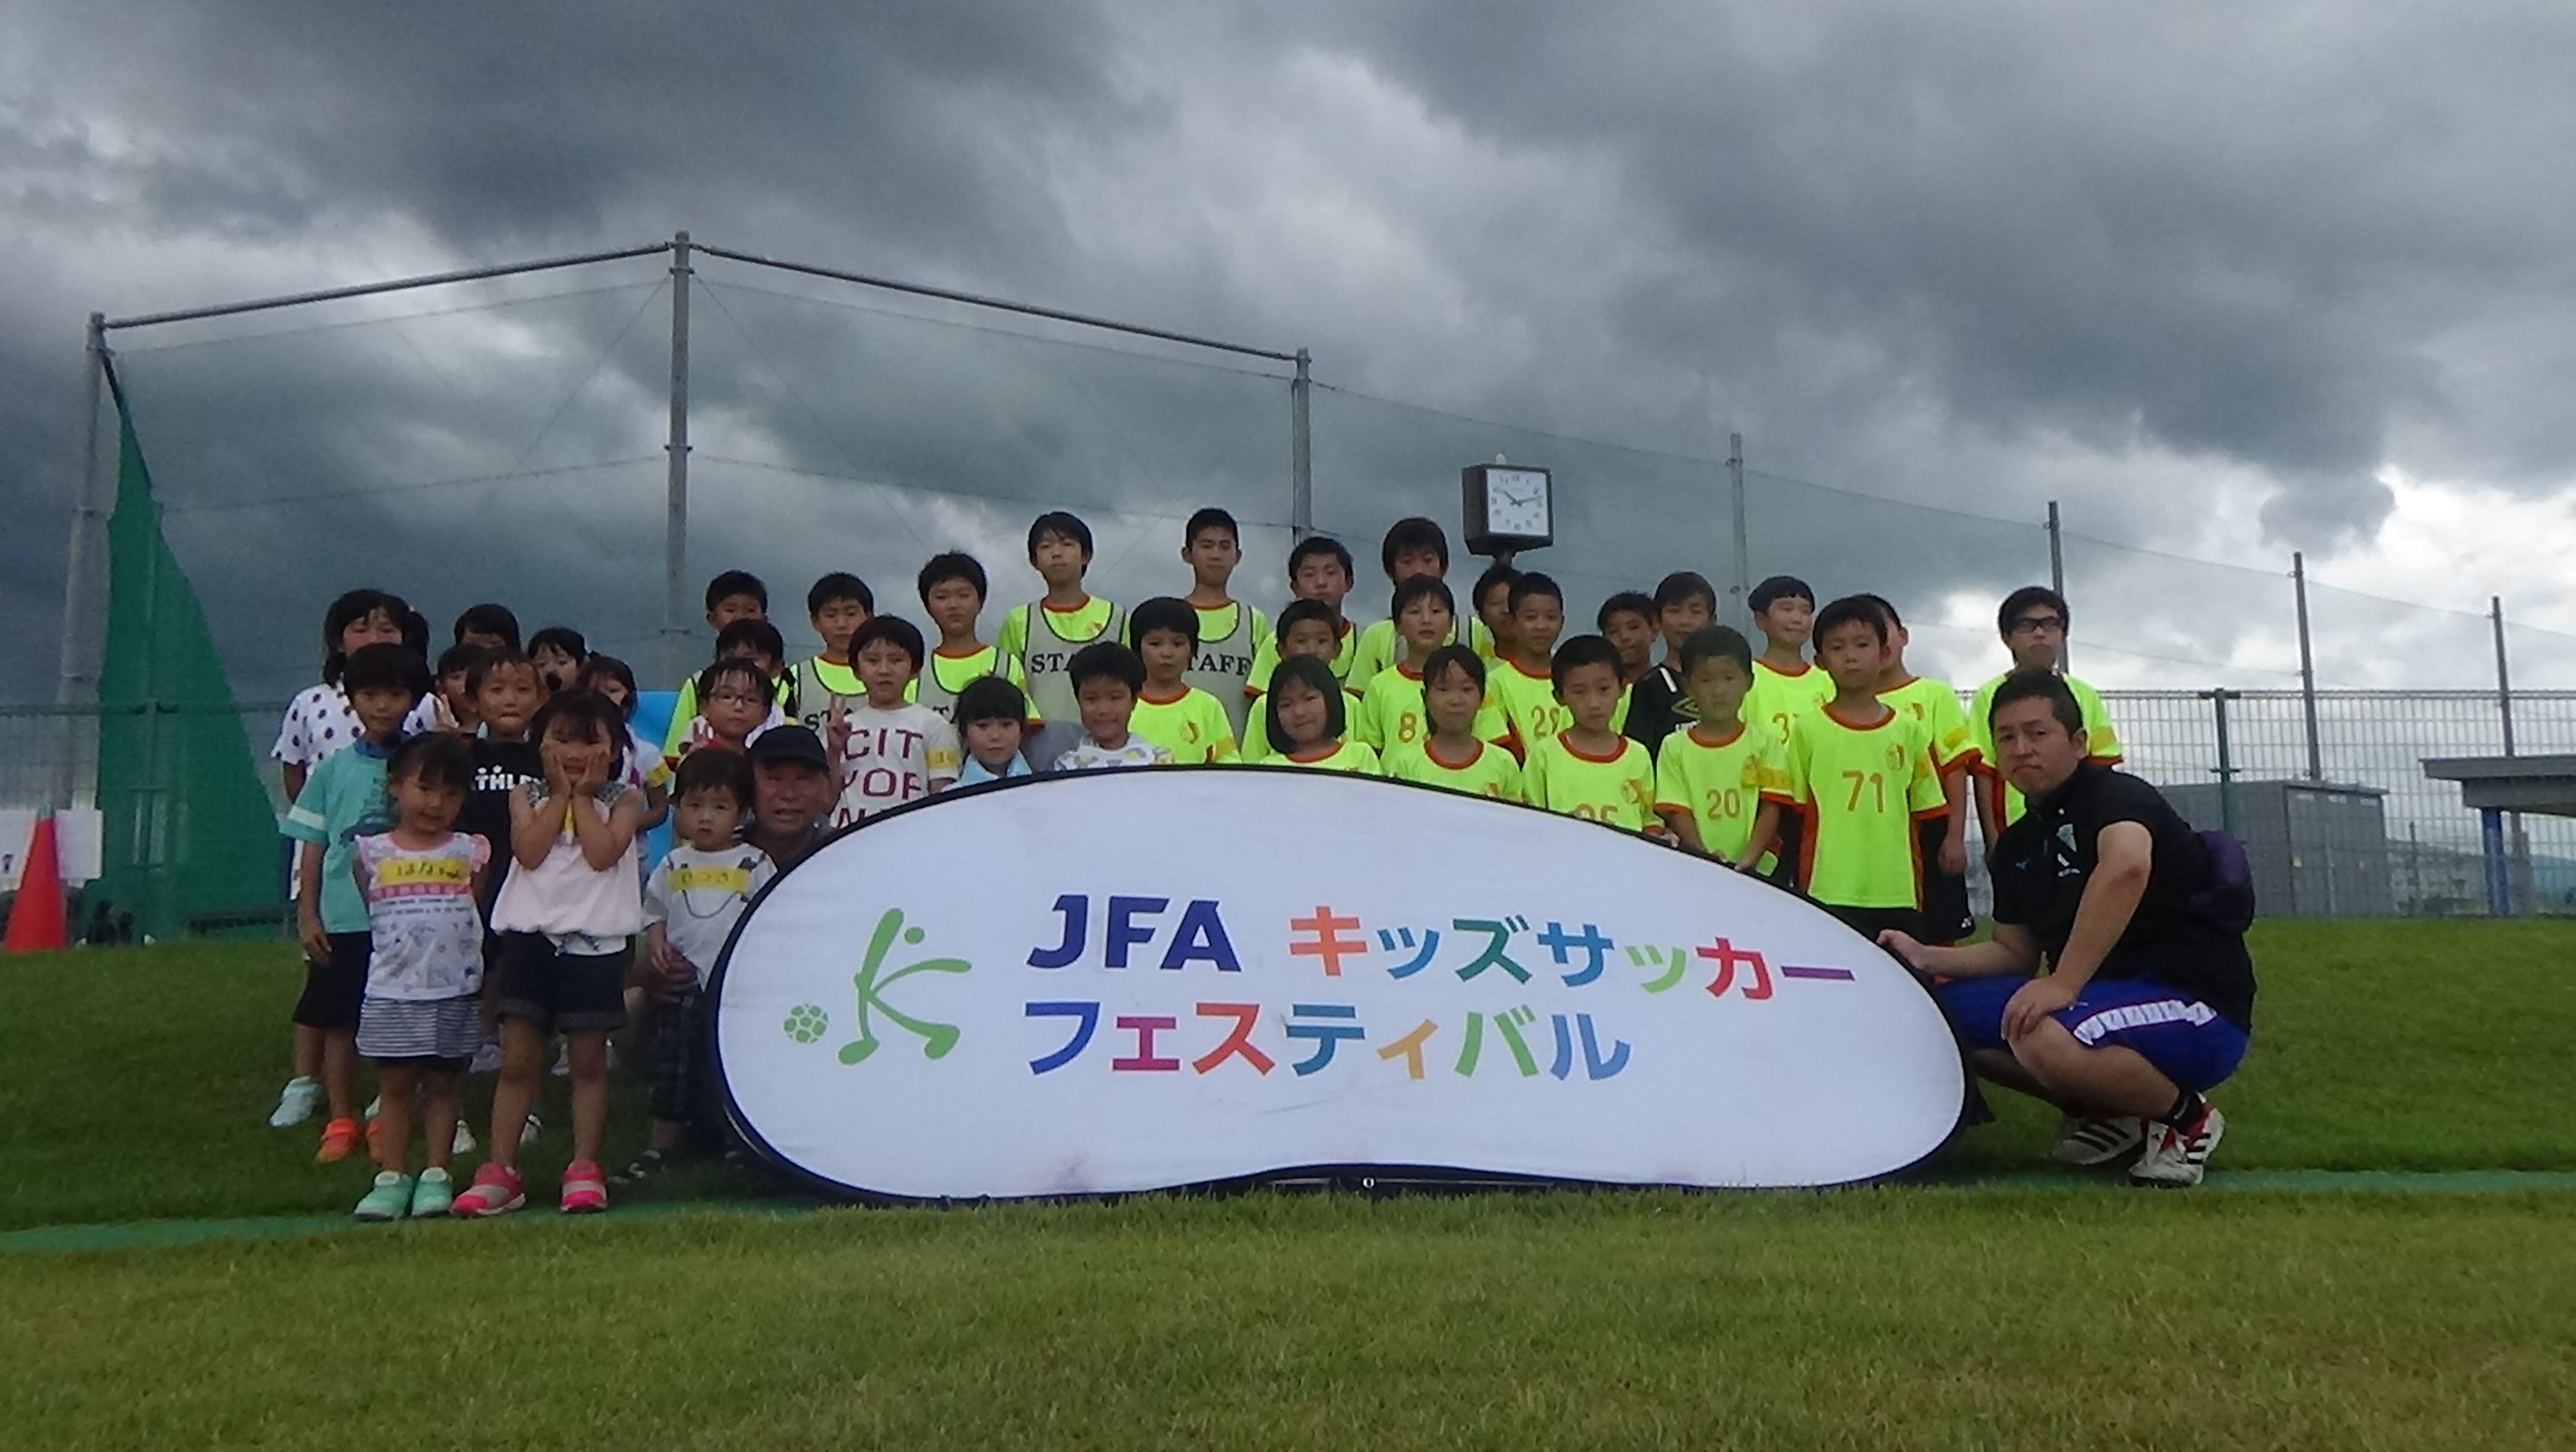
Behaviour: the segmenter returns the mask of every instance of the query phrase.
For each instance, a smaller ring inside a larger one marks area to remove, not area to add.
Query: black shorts
[[[497,935],[493,977],[497,982],[497,1016],[529,1022],[543,1033],[616,1030],[626,1026],[625,985],[634,955],[631,945],[611,953],[592,955],[563,953],[542,933],[504,933]]]
[[[294,1024],[328,1030],[356,1030],[371,957],[372,941],[369,932],[328,934],[329,954],[321,963],[308,962],[304,987],[291,1017]]]
[[[1921,822],[1917,826],[1925,904],[1918,939],[1929,944],[1948,945],[1963,940],[1975,931],[1975,923],[1965,874],[1944,874],[1938,864],[1939,851],[1947,835],[1947,821],[1939,817]]]

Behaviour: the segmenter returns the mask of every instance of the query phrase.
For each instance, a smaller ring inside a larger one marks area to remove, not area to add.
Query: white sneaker
[[[372,1122],[380,1116],[382,1101],[381,1094],[371,1100],[362,1113],[361,1118],[366,1121]]]
[[[502,1062],[502,1050],[497,1042],[486,1040],[478,1048],[469,1065],[468,1072],[475,1074],[497,1074]]]
[[[477,1147],[478,1142],[467,1123],[461,1117],[457,1120],[452,1141],[452,1155],[460,1156],[472,1153]]]
[[[322,1097],[322,1087],[316,1078],[296,1077],[287,1082],[268,1121],[271,1128],[286,1128],[302,1124],[311,1118]]]
[[[526,1116],[518,1141],[523,1146],[532,1144],[540,1134],[541,1124],[539,1116],[532,1112]]]
[[[2134,1117],[2088,1117],[2068,1115],[2062,1119],[2057,1140],[2049,1155],[2053,1161],[2074,1166],[2095,1168],[2137,1153],[2147,1137],[2144,1121]]]
[[[2150,1125],[2145,1152],[2128,1172],[2132,1183],[2163,1188],[2186,1188],[2201,1185],[2207,1160],[2224,1133],[2224,1118],[2214,1105],[2209,1105],[2193,1124],[2180,1127],[2161,1124]]]
[[[559,1045],[558,1054],[549,1074],[554,1077],[568,1077],[570,1073],[568,1044]]]

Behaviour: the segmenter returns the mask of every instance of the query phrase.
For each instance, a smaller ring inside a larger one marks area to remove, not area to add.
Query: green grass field
[[[1969,1133],[1916,1183],[1820,1194],[1556,1193],[1461,1199],[1265,1195],[981,1209],[762,1213],[741,1203],[757,1182],[706,1175],[598,1220],[409,1225],[153,1248],[0,1251],[0,1419],[9,1446],[418,1445],[801,1447],[887,1446],[2286,1447],[2576,1447],[2576,1194],[2139,1193],[2040,1168],[2050,1117],[1998,1095],[2003,1121]],[[2282,923],[2260,929],[2257,1049],[2230,1087],[2226,1169],[2576,1172],[2576,925]],[[362,1167],[311,1165],[311,1135],[263,1127],[282,1069],[296,968],[279,945],[89,953],[0,961],[0,1015],[16,1030],[0,1085],[0,1228],[220,1217],[341,1215],[365,1185]],[[563,1142],[555,1123],[530,1163],[546,1185]],[[633,1147],[642,1115],[629,1090],[617,1149]]]

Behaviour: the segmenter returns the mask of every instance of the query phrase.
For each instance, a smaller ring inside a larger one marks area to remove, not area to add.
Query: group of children
[[[366,1143],[380,1169],[358,1215],[503,1214],[526,1200],[515,1162],[557,1037],[573,1090],[573,1151],[559,1199],[566,1212],[602,1209],[609,1034],[651,1013],[655,1127],[639,1177],[676,1150],[705,1090],[705,971],[774,864],[748,842],[755,742],[828,763],[843,825],[955,788],[1061,771],[1223,762],[1360,773],[1544,808],[1657,838],[1803,892],[1868,936],[1893,926],[1935,943],[1968,933],[1966,834],[1972,800],[1988,844],[2021,804],[1993,771],[1982,719],[1949,684],[1911,674],[1898,610],[1873,594],[1825,603],[1794,577],[1765,579],[1747,599],[1763,648],[1716,620],[1716,590],[1687,570],[1602,604],[1595,632],[1564,638],[1565,594],[1547,575],[1495,564],[1458,600],[1445,532],[1430,519],[1399,520],[1381,542],[1389,616],[1363,627],[1344,616],[1355,562],[1333,538],[1301,539],[1287,559],[1291,598],[1274,622],[1228,592],[1242,549],[1232,516],[1208,508],[1188,520],[1180,547],[1191,588],[1125,610],[1085,589],[1093,537],[1073,514],[1041,514],[1026,540],[1044,594],[1008,610],[991,642],[979,634],[990,580],[973,556],[947,552],[922,566],[915,587],[936,644],[849,573],[826,574],[805,597],[820,653],[792,663],[760,579],[730,570],[705,592],[715,658],[681,686],[664,741],[634,732],[635,675],[562,626],[519,640],[517,619],[496,604],[468,609],[432,671],[423,620],[392,595],[354,590],[326,615],[324,682],[297,698],[280,733],[308,981],[296,1011],[298,1064],[271,1123],[289,1126],[329,1104],[319,1159],[342,1160]],[[2005,600],[1997,625],[2017,669],[2055,669],[2065,644],[2066,603],[2029,586]],[[449,1160],[474,1142],[457,1120],[457,1084],[477,1056],[498,1062],[487,1161],[464,1192],[451,1192]],[[2118,759],[2098,696],[2077,683],[2094,756]],[[359,1057],[381,1070],[372,1133],[354,1108]],[[668,816],[676,844],[646,877],[638,836]],[[411,1176],[406,1143],[418,1117],[427,1165]]]

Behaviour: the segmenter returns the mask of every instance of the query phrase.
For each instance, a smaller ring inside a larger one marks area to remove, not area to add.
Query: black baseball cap
[[[783,724],[764,731],[749,744],[747,755],[754,768],[774,763],[792,763],[805,765],[821,771],[829,771],[830,763],[822,742],[813,730],[800,724]]]

